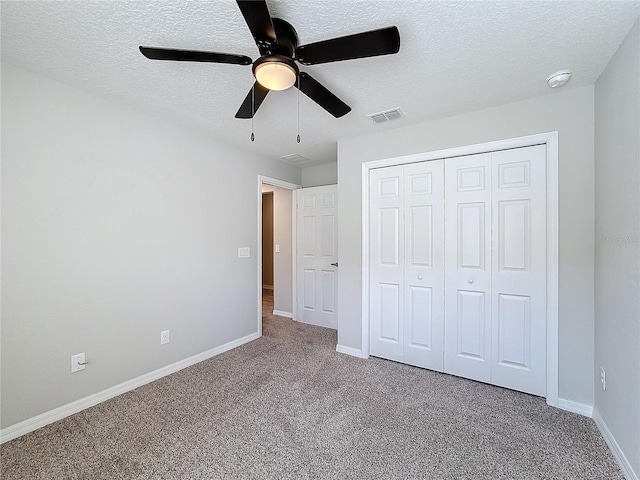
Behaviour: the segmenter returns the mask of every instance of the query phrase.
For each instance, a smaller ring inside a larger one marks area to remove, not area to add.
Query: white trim
[[[262,175],[258,175],[260,186],[264,183],[266,184],[283,188],[290,190],[296,190],[302,188],[302,186],[297,184],[292,183],[278,179]],[[262,194],[262,190],[260,190],[260,194]]]
[[[594,408],[592,417],[609,448],[627,480],[639,480],[639,474],[634,471],[630,463],[603,419],[596,408]]]
[[[244,344],[259,338],[258,332],[256,332],[214,348],[137,377],[109,388],[28,419],[0,430],[0,443],[4,443],[30,432],[110,399],[188,367],[213,357]]]
[[[338,344],[336,347],[336,352],[356,357],[366,359],[370,357],[362,351],[362,350],[351,347],[345,346]]]
[[[559,383],[559,289],[558,285],[559,269],[559,238],[558,215],[559,210],[558,189],[558,132],[549,132],[546,141],[547,175],[546,181],[547,205],[546,217],[547,223],[547,344],[547,381],[546,392],[547,404],[558,407]]]
[[[273,315],[275,315],[293,319],[294,317],[292,312],[289,312],[277,310],[273,310]]]
[[[369,206],[370,180],[370,174],[371,164],[377,162],[368,162],[362,164],[362,260],[362,329],[361,350],[363,355],[368,359],[369,353],[369,343],[370,327],[369,318],[370,314],[369,309],[369,298],[370,294],[369,287],[369,217],[370,211]]]
[[[295,321],[297,318],[297,207],[297,190],[304,188],[301,186],[297,189],[292,191],[292,212],[291,210],[292,219],[291,223],[292,227],[291,231],[292,259],[292,310],[293,314],[291,318]]]
[[[369,174],[372,169],[489,152],[546,144],[546,166],[547,182],[546,189],[547,211],[547,347],[546,400],[550,406],[558,407],[558,131],[526,136],[490,142],[366,162],[362,163],[362,337],[361,341],[363,355],[368,355],[369,351],[369,260]]]
[[[574,413],[587,417],[591,418],[593,413],[593,406],[565,399],[559,397],[557,404],[557,408]]]
[[[257,255],[257,310],[257,328],[258,336],[262,336],[262,276],[261,272],[262,258],[262,253],[261,249],[262,243],[262,185],[266,184],[283,188],[293,191],[302,188],[301,186],[278,179],[262,175],[258,175],[257,214],[257,245],[256,249]],[[292,306],[294,313],[296,306],[296,246],[295,242],[296,220],[295,196],[292,193],[292,293]]]

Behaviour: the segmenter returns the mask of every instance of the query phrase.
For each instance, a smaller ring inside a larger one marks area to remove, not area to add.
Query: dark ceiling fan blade
[[[398,53],[400,46],[400,38],[398,28],[394,26],[318,42],[298,47],[296,51],[296,58],[301,64],[309,65],[361,58]]]
[[[262,86],[256,81],[243,102],[235,116],[236,118],[245,119],[252,118],[266,97],[270,90]]]
[[[351,108],[308,74],[304,72],[300,72],[295,85],[302,92],[335,117],[338,118],[343,116],[350,112]]]
[[[150,59],[157,60],[186,61],[201,62],[224,63],[242,65],[250,65],[252,62],[251,58],[243,55],[238,55],[209,52],[185,50],[161,48],[139,46],[140,52],[146,57]]]
[[[265,0],[237,0],[238,6],[252,34],[262,56],[263,54],[269,53],[270,47],[277,43],[277,38],[271,17]]]

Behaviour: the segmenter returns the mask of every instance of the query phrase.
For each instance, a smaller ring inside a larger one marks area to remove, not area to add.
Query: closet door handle
[[[422,280],[423,278],[423,276],[422,275],[418,275],[418,280]]]
[[[469,278],[468,281],[469,284],[473,284],[474,283],[474,279],[473,278]]]
[[[331,263],[331,266],[338,267],[338,262],[334,262],[336,263]]]

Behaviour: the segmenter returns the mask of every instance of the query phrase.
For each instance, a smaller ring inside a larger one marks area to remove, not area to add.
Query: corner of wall
[[[302,187],[311,187],[337,184],[337,162],[326,163],[326,164],[307,166],[302,166]]]
[[[639,476],[637,472],[635,472],[629,461],[604,420],[597,409],[594,407],[592,417],[597,427],[627,480],[639,480]]]

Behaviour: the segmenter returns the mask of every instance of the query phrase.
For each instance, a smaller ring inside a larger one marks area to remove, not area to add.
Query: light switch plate
[[[74,373],[85,369],[86,367],[85,363],[86,361],[85,353],[84,352],[71,356],[71,373]]]
[[[250,247],[242,247],[238,248],[238,258],[249,258],[250,256]]]

